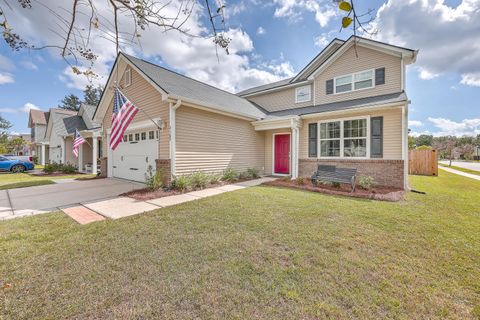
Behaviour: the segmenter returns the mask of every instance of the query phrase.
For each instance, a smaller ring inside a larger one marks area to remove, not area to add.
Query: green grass
[[[2,310],[5,319],[115,318],[120,319],[449,319],[477,319],[480,315],[480,182],[445,172],[439,177],[415,177],[411,179],[416,190],[426,191],[427,195],[409,194],[407,201],[395,203],[353,199],[271,187],[254,187],[114,221],[110,220],[81,226],[60,212],[0,222],[0,280],[12,286],[3,290]]]
[[[0,186],[11,184],[26,182],[31,182],[33,183],[41,181],[71,178],[86,177],[92,177],[95,175],[78,174],[72,175],[52,176],[48,177],[34,176],[27,173],[5,173],[0,175]]]
[[[1,184],[0,186],[0,190],[13,189],[18,188],[22,188],[34,186],[46,185],[50,184],[54,184],[55,182],[51,180],[38,180],[34,181],[27,181],[19,182],[8,184]]]
[[[480,176],[480,171],[473,170],[456,166],[450,166],[446,164],[440,163],[439,162],[439,166],[444,167],[450,168],[456,170],[471,174],[478,175]]]

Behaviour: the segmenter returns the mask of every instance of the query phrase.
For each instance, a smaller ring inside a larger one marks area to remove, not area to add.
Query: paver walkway
[[[118,197],[110,199],[85,203],[82,203],[83,206],[103,216],[113,219],[117,219],[142,213],[154,210],[159,208],[171,206],[228,192],[242,189],[253,186],[259,185],[265,182],[274,180],[277,178],[266,177],[262,178],[234,184],[227,185],[200,190],[178,195],[169,196],[145,201],[141,201],[126,197]]]
[[[477,180],[480,180],[480,176],[456,170],[451,168],[439,166],[439,169],[445,170],[445,171],[456,174],[470,178]]]

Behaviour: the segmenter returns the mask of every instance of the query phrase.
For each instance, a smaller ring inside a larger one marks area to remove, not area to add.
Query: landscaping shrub
[[[303,177],[297,177],[295,181],[297,185],[305,185],[305,178]]]
[[[223,175],[217,174],[212,174],[209,176],[209,180],[211,184],[219,184],[221,180],[222,176]]]
[[[340,188],[341,184],[338,182],[331,182],[331,185],[335,188]]]
[[[422,146],[419,146],[415,149],[420,150],[432,150],[432,147],[430,146],[424,145],[420,145]]]
[[[260,177],[259,170],[255,168],[251,168],[247,169],[247,176],[252,179],[256,179]]]
[[[182,176],[177,176],[173,179],[171,184],[171,188],[182,192],[187,191],[191,186],[191,181],[188,176],[184,175],[180,175]]]
[[[371,190],[375,185],[376,184],[374,178],[370,176],[360,176],[358,180],[358,185],[363,189],[367,190]]]
[[[59,167],[58,171],[59,171],[66,174],[73,174],[77,172],[77,168],[72,164],[69,163],[65,164],[60,164]]]
[[[191,186],[194,188],[198,188],[202,189],[206,188],[206,187],[210,181],[210,178],[208,174],[204,172],[200,171],[196,171],[188,177],[191,182]]]
[[[48,174],[55,173],[53,172],[58,172],[60,168],[60,164],[53,162],[54,163],[46,164],[44,167],[43,172],[44,172]]]
[[[163,187],[164,175],[164,171],[162,168],[158,169],[154,174],[153,170],[153,166],[149,165],[146,174],[145,172],[145,176],[146,184],[148,189],[154,191],[159,189]]]
[[[235,170],[231,168],[228,168],[223,171],[222,180],[229,182],[233,182],[239,179],[239,175]]]
[[[285,176],[283,177],[279,180],[286,182],[292,181],[291,180],[291,176]]]
[[[38,161],[38,155],[37,157],[36,155],[32,157],[32,160],[34,164],[38,165],[39,164]]]

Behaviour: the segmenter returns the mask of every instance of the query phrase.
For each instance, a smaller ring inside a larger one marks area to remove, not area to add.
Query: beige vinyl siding
[[[176,112],[176,175],[191,173],[195,171],[219,172],[229,167],[233,168],[238,171],[244,171],[249,168],[257,168],[263,172],[264,162],[264,133],[255,131],[250,122],[243,120],[185,106],[181,106]]]
[[[357,47],[358,59],[355,54],[355,49],[351,47],[315,78],[316,99],[316,104],[322,104],[345,100],[349,100],[398,92],[401,92],[401,61],[400,57],[396,57],[382,52],[366,48],[359,45]],[[326,94],[326,81],[344,75],[381,67],[385,67],[385,84],[377,86],[373,88],[338,94]]]
[[[303,120],[303,124],[300,130],[300,140],[299,149],[300,159],[304,159],[308,158],[308,124],[316,122],[331,119],[351,118],[365,116],[369,115],[370,117],[383,116],[383,159],[394,160],[402,160],[402,112],[401,108],[392,108],[380,111],[370,112],[349,113],[343,116],[342,115],[338,115],[331,117],[319,117]]]
[[[78,160],[73,154],[73,137],[66,137],[65,140],[65,151],[64,149],[65,155],[65,163],[70,164],[76,165],[78,164]]]
[[[304,71],[305,75],[302,79],[306,78],[314,72],[321,64],[327,60],[330,55],[338,49],[341,45],[342,44],[336,43],[332,45],[332,46],[327,52],[326,50],[323,54],[322,53],[323,57],[310,66]]]
[[[164,130],[160,133],[159,146],[159,159],[170,159],[169,148],[169,142],[170,138],[169,131],[169,103],[163,101],[160,93],[138,73],[132,69],[131,74],[132,82],[130,86],[122,89],[125,95],[134,103],[136,107],[143,110],[144,112],[140,111],[136,114],[131,124],[144,121],[153,118],[161,118],[165,124]],[[108,146],[105,132],[111,127],[111,121],[113,105],[113,100],[110,101],[108,109],[103,120],[104,136],[102,147],[102,151],[104,155],[108,155]],[[123,84],[123,75],[120,83]],[[119,70],[123,69],[121,66]],[[152,122],[152,129],[154,126]]]
[[[265,94],[247,97],[247,99],[259,105],[266,110],[270,112],[288,109],[291,109],[309,106],[313,105],[313,85],[311,85],[311,100],[306,102],[300,103],[295,103],[295,87],[287,88],[282,90],[271,92],[265,93]],[[301,87],[305,85],[300,85],[297,87]]]
[[[87,138],[85,144],[84,142],[82,151],[83,155],[83,166],[85,166],[87,164],[92,164],[93,161],[92,156],[92,149],[93,143],[91,138]]]
[[[269,175],[273,174],[273,149],[274,151],[273,142],[273,135],[279,133],[290,133],[291,135],[291,129],[289,128],[283,128],[285,129],[281,129],[269,130],[265,131],[265,175]]]

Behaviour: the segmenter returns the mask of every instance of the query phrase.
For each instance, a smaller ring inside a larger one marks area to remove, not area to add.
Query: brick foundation
[[[404,188],[404,160],[394,160],[372,159],[365,160],[345,159],[299,159],[299,176],[306,176],[310,177],[317,168],[318,164],[335,165],[339,167],[350,168],[357,168],[357,176],[372,176],[378,185],[400,188]]]
[[[163,170],[164,176],[164,177],[163,181],[164,185],[169,185],[171,182],[172,177],[171,176],[171,160],[169,159],[156,159],[156,170]]]

